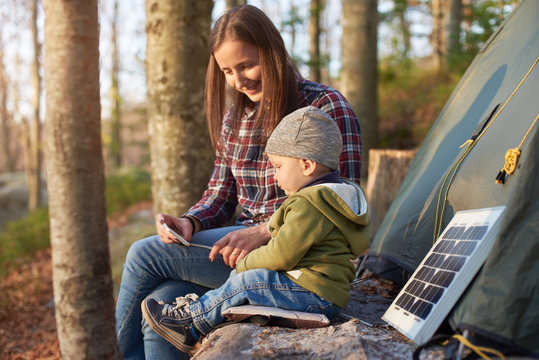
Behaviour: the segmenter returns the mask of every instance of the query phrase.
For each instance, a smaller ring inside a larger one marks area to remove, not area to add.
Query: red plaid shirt
[[[228,113],[224,120],[222,134],[226,148],[226,158],[217,154],[214,170],[202,199],[186,213],[199,219],[205,229],[222,226],[234,216],[237,203],[241,205],[242,211],[237,220],[240,224],[255,225],[268,220],[287,197],[274,180],[274,170],[267,157],[263,155],[264,148],[255,142],[262,129],[255,129],[256,107],[246,110],[241,120],[241,126],[237,136],[233,136]],[[344,96],[332,88],[303,79],[298,83],[300,107],[311,105],[323,110],[336,120],[343,137],[343,151],[340,157],[340,174],[359,183],[361,163],[361,138],[359,122]]]

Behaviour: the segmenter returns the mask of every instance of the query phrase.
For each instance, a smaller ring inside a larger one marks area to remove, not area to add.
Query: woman
[[[337,122],[343,137],[344,149],[340,157],[341,175],[359,182],[361,161],[361,141],[359,123],[346,99],[338,92],[328,87],[305,80],[300,76],[285,48],[282,37],[269,18],[256,7],[245,5],[230,10],[217,21],[212,31],[210,42],[211,53],[206,79],[205,106],[211,140],[216,152],[215,168],[201,200],[180,217],[159,214],[155,217],[158,235],[135,242],[129,250],[124,267],[116,311],[118,341],[124,358],[178,358],[177,350],[165,341],[145,324],[141,325],[140,303],[147,296],[160,300],[174,301],[173,295],[193,293],[201,294],[224,283],[236,263],[252,250],[265,244],[271,239],[265,223],[286,197],[273,178],[273,170],[267,158],[263,154],[265,143],[270,133],[284,116],[300,107],[311,105],[324,110]],[[213,246],[211,251],[199,247],[176,245],[174,237],[165,230],[164,223],[178,231],[189,242]],[[235,226],[225,226],[234,215],[238,204],[242,207]],[[227,85],[234,90],[227,103]]]

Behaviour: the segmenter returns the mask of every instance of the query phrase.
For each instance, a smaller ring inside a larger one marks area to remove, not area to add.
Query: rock
[[[8,221],[19,219],[27,214],[28,202],[28,192],[26,184],[26,178],[24,173],[20,172],[18,173],[10,173],[0,174],[0,229],[2,229]],[[42,198],[45,205],[47,201],[47,193],[45,181],[43,178]]]
[[[253,359],[365,359],[373,360],[378,359],[411,359],[414,347],[412,343],[393,330],[383,326],[372,327],[363,324],[357,319],[353,319],[346,322],[322,328],[310,329],[290,329],[274,327],[260,327],[246,323],[241,323],[224,326],[215,330],[205,339],[193,358],[199,360],[220,359],[224,360]]]
[[[24,173],[10,173],[0,175],[0,230],[9,220],[14,220],[23,216],[26,214],[27,210],[28,195]]]
[[[383,322],[381,317],[395,296],[395,289],[391,283],[378,279],[373,279],[354,286],[351,292],[352,297],[345,311],[346,319],[338,318],[328,327],[312,329],[292,329],[276,327],[261,327],[248,323],[236,323],[215,329],[205,338],[193,357],[198,360],[220,359],[224,360],[251,359],[347,359],[352,360],[367,359],[371,360],[384,359],[411,359],[415,347],[414,343]]]

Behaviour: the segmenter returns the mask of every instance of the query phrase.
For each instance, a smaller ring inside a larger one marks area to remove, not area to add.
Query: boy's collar
[[[341,183],[339,170],[335,170],[335,171],[327,173],[316,178],[312,181],[301,188],[300,190],[304,188],[320,184],[327,183]]]

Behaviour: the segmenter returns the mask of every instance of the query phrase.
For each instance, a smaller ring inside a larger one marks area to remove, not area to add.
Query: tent
[[[398,192],[369,247],[367,268],[403,285],[457,211],[505,205],[506,209],[487,260],[447,317],[453,331],[467,331],[477,341],[533,356],[539,356],[539,119],[539,0],[523,0],[486,44],[469,67],[440,114],[414,159]],[[515,148],[521,152],[516,167],[504,164],[507,150]],[[499,172],[505,165],[509,171]]]

